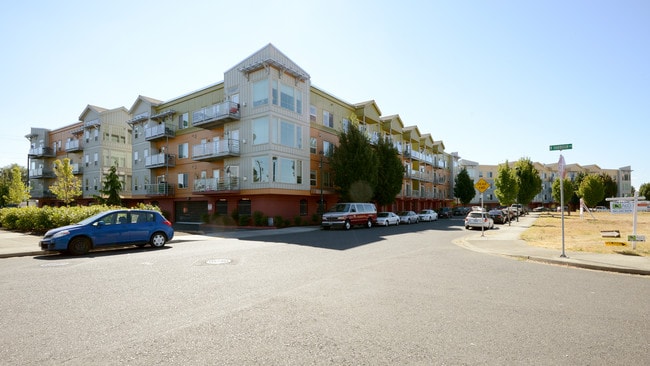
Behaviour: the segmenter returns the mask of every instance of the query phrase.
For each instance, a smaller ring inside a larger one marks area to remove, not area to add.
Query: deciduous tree
[[[517,179],[514,168],[513,170],[509,165],[507,160],[504,164],[500,164],[498,168],[497,176],[494,181],[496,188],[494,192],[501,205],[509,206],[516,202],[518,190]]]
[[[82,194],[81,185],[81,181],[73,174],[73,170],[69,158],[64,158],[63,161],[57,159],[54,163],[55,165],[54,172],[56,176],[56,180],[50,187],[51,192],[66,205],[68,205],[75,200],[74,199]]]

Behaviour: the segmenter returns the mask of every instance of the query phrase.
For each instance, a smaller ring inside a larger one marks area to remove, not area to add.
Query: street
[[[57,255],[0,259],[1,331],[0,365],[60,364],[67,365],[108,364],[150,365],[155,364],[318,364],[374,365],[381,364],[563,364],[618,365],[647,364],[650,360],[648,347],[650,283],[646,277],[608,273],[527,262],[470,251],[451,242],[467,234],[460,218],[385,228],[317,231],[290,234],[253,236],[243,239],[179,234],[165,249],[133,248],[97,252],[79,257]]]

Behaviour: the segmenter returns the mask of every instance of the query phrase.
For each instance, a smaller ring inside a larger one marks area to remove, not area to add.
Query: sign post
[[[481,206],[481,214],[485,213],[484,212],[483,203],[483,192],[485,192],[490,186],[490,184],[484,179],[482,178],[481,177],[475,185],[475,188],[480,192]],[[482,228],[482,232],[481,236],[484,236],[484,224],[480,227]]]
[[[566,164],[563,156],[561,153],[558,163],[558,172],[560,179],[560,193],[561,215],[562,244],[562,252],[560,257],[566,258],[565,249],[565,240],[564,217],[564,195],[563,182],[565,174],[565,170]],[[572,149],[572,144],[561,144],[559,145],[550,145],[550,151],[560,151],[565,150]]]
[[[633,225],[633,234],[628,237],[628,241],[632,241],[632,249],[636,251],[636,245],[637,241],[645,241],[645,236],[641,235],[637,235],[636,231],[637,223],[637,213],[638,203],[639,199],[644,201],[645,197],[643,196],[639,196],[636,190],[633,197],[622,197],[606,198],[606,201],[618,201],[618,203],[611,204],[610,212],[615,213],[629,213],[627,210],[623,211],[622,209],[624,205],[622,204],[632,201]]]

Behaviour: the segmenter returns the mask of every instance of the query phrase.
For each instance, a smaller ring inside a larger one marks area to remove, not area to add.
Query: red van
[[[377,211],[375,205],[371,203],[338,203],[330,209],[330,211],[322,215],[322,220],[321,225],[323,229],[327,230],[332,227],[339,226],[347,230],[356,225],[362,225],[369,228],[376,224],[377,216]]]

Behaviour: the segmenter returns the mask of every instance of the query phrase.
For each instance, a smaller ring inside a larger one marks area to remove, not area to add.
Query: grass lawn
[[[636,242],[636,250],[632,250],[632,243],[627,241],[627,236],[633,234],[633,214],[612,214],[608,212],[592,212],[593,217],[586,211],[581,218],[579,212],[571,212],[571,216],[565,213],[564,223],[565,247],[566,251],[577,251],[601,253],[614,253],[627,255],[650,256],[650,242]],[[521,238],[531,245],[561,250],[562,244],[562,222],[560,213],[543,213],[535,222],[533,226],[522,233]],[[637,217],[637,226],[636,231],[637,235],[646,235],[646,240],[650,240],[650,212],[638,212]],[[620,238],[606,238],[602,237],[601,231],[612,231],[617,229],[620,233]],[[618,246],[606,245],[606,242],[617,242],[626,246]]]

